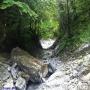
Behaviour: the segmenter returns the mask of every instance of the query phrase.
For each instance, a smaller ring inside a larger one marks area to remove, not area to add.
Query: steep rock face
[[[48,65],[43,63],[43,62],[37,59],[32,56],[27,52],[23,50],[21,50],[21,49],[17,47],[13,49],[11,53],[11,60],[13,63],[17,63],[17,64],[20,68],[20,69],[30,76],[30,80],[33,82],[42,82],[42,78],[43,78],[47,75],[48,71]]]

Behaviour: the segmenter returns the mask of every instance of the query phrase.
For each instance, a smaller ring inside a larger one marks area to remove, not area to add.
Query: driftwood
[[[33,82],[42,82],[43,78],[47,75],[48,71],[48,65],[43,63],[42,60],[39,60],[32,56],[27,52],[17,47],[13,49],[11,53],[11,59],[13,63],[17,63],[17,64],[23,72],[24,72],[30,76],[30,80]]]

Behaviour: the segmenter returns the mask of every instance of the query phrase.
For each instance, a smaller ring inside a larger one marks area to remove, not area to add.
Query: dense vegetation
[[[30,51],[37,48],[41,48],[39,41],[39,38],[48,38],[52,37],[52,38],[58,34],[54,31],[56,31],[58,26],[57,16],[57,12],[56,9],[57,5],[55,0],[2,0],[4,1],[0,2],[0,18],[1,16],[0,23],[0,50],[5,50],[9,51],[14,47],[18,46],[27,50]]]
[[[40,38],[45,38],[43,39],[52,38],[58,37],[58,41],[61,43],[58,43],[60,47],[59,46],[59,51],[63,50],[66,47],[71,47],[73,48],[79,46],[81,43],[90,42],[90,0],[4,0],[0,1],[0,18],[1,16],[0,23],[0,50],[7,50],[7,51],[16,46],[18,46],[25,49],[29,51],[33,50],[31,49],[41,48],[39,41]]]
[[[59,2],[59,6],[60,22],[60,36],[59,34],[60,38],[59,37],[60,44],[60,48],[59,46],[60,51],[64,49],[65,49],[65,47],[69,49],[69,50],[73,50],[74,49],[83,43],[90,43],[90,0],[58,0]],[[70,49],[71,48],[73,49]]]

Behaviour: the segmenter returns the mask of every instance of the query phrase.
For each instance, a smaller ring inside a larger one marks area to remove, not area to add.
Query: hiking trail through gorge
[[[90,68],[90,54],[89,54],[90,52],[88,52],[84,55],[81,54],[78,58],[76,57],[72,58],[74,57],[70,57],[69,60],[65,61],[60,59],[60,57],[57,57],[53,55],[54,50],[52,49],[46,49],[47,46],[47,48],[53,44],[55,40],[51,40],[43,41],[42,39],[41,44],[43,44],[44,42],[43,48],[45,48],[43,51],[42,56],[41,54],[42,60],[45,60],[52,65],[53,68],[56,69],[54,73],[48,78],[45,78],[45,82],[41,84],[31,84],[28,88],[27,90],[90,90],[90,74],[89,70],[90,72],[89,66]],[[89,43],[88,45],[86,44],[83,45],[77,50],[75,50],[79,52],[78,50],[83,50],[87,47],[88,47]],[[44,46],[45,44],[45,47]]]
[[[71,56],[67,55],[64,55],[64,58],[60,58],[63,56],[57,56],[54,54],[56,49],[51,49],[50,46],[52,46],[55,41],[56,40],[41,40],[41,44],[43,48],[38,57],[40,58],[36,58],[32,56],[27,52],[23,50],[18,47],[14,48],[11,53],[11,57],[7,59],[8,58],[4,57],[0,54],[0,61],[1,59],[0,66],[0,90],[4,90],[8,88],[10,88],[10,90],[13,88],[15,90],[90,90],[90,44],[88,43],[86,43],[82,45],[76,50],[72,54]],[[44,67],[45,63],[47,65]],[[42,63],[43,61],[44,63],[44,64]],[[48,68],[47,66],[48,64]],[[46,75],[47,73],[47,77]]]

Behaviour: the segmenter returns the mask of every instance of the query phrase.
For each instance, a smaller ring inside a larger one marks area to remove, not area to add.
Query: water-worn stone
[[[19,72],[17,68],[17,64],[16,63],[14,64],[9,68],[9,72],[10,72],[13,78],[13,79],[17,79],[18,78],[18,74]]]
[[[30,76],[30,80],[33,82],[41,82],[43,77],[45,77],[47,75],[48,71],[48,65],[43,63],[43,62],[37,59],[32,56],[27,52],[17,47],[13,49],[11,53],[11,61],[12,59],[13,63],[17,63],[17,64],[21,69],[23,71],[29,75]]]
[[[8,71],[8,65],[6,64],[4,64],[0,62],[0,81],[8,80],[6,79],[10,77],[10,73]]]
[[[5,82],[4,83],[3,89],[5,90],[6,89],[7,90],[8,87],[9,90],[13,90],[11,89],[15,90],[15,86],[14,85],[13,80],[14,79],[11,78],[7,79],[7,81]]]
[[[18,76],[23,78],[27,81],[25,82],[28,83],[30,76],[24,72],[23,71],[19,71],[18,74]]]
[[[15,85],[18,90],[26,90],[26,82],[24,78],[20,77],[17,79],[17,80]]]
[[[14,86],[13,80],[9,71],[8,70],[8,69],[10,66],[6,64],[0,62],[0,90],[4,90],[8,88],[9,89],[16,88]],[[15,89],[13,89],[13,90],[14,90]]]
[[[90,73],[89,73],[81,78],[83,79],[81,80],[86,81],[90,81]]]
[[[49,54],[46,59],[47,60],[51,60],[51,63],[54,58],[55,62],[56,63],[60,64],[55,66],[57,66],[57,68],[56,72],[49,77],[45,82],[46,83],[40,84],[42,85],[34,86],[36,85],[29,86],[28,90],[90,90],[90,55],[89,53],[84,55],[81,54],[79,54],[83,56],[81,57],[82,56],[78,57],[76,55],[74,59],[73,60],[70,56],[70,59],[69,57],[67,58],[66,56],[67,61],[60,61],[63,63],[58,63],[57,61],[61,60],[59,59],[55,60],[54,56],[53,58],[50,58]],[[84,50],[79,51],[81,52]],[[88,50],[90,50],[89,48]]]
[[[0,90],[2,90],[3,86],[3,82],[1,80],[0,82]]]

